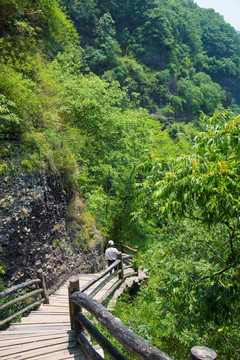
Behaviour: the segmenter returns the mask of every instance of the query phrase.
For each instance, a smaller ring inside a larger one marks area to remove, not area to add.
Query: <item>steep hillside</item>
[[[69,247],[67,264],[71,267],[71,256],[75,259],[91,246],[90,255],[98,241],[106,237],[139,243],[154,235],[149,230],[152,224],[130,221],[130,216],[135,210],[135,183],[141,178],[138,167],[150,152],[153,158],[157,155],[163,157],[191,152],[191,143],[197,132],[195,125],[201,128],[201,123],[173,124],[166,129],[166,120],[189,120],[197,117],[200,110],[210,113],[224,104],[225,94],[211,78],[223,83],[228,91],[229,104],[238,74],[239,54],[239,39],[233,29],[216,14],[201,10],[191,1],[123,1],[119,4],[114,2],[62,0],[40,0],[33,2],[29,0],[0,0],[0,72],[0,174],[2,197],[1,209],[2,217],[1,252],[7,280],[20,280],[25,269],[30,274],[32,270],[41,265],[47,268],[46,256],[48,252],[52,254],[51,267],[55,264],[54,256],[61,252],[58,263],[62,263]],[[9,256],[11,249],[15,250],[16,264],[11,263]],[[59,189],[62,201],[56,201],[54,193]],[[38,212],[38,203],[33,199],[35,195],[42,201]],[[25,187],[28,205],[23,203]],[[36,219],[42,219],[42,227],[38,224]],[[213,27],[212,18],[218,20]],[[95,226],[102,235],[98,237]],[[56,238],[56,231],[61,234]],[[43,207],[45,215],[41,213]]]
[[[180,113],[182,118],[189,119],[201,110],[208,114],[212,114],[216,108],[229,107],[234,98],[239,105],[239,96],[234,93],[238,82],[240,59],[240,38],[234,29],[224,21],[223,17],[216,13],[211,9],[201,9],[191,0],[186,1],[180,0],[134,0],[130,2],[125,0],[119,2],[94,0],[90,1],[62,0],[81,37],[81,42],[85,51],[85,72],[92,71],[109,81],[115,79],[119,82],[133,100],[137,100],[141,106],[146,107],[156,114],[159,110],[164,114],[171,112]]]
[[[135,181],[138,174],[137,167],[144,157],[144,150],[154,148],[158,153],[189,151],[188,141],[177,144],[158,123],[150,119],[147,111],[136,107],[116,81],[107,82],[93,74],[87,75],[82,73],[83,56],[76,30],[57,0],[40,0],[36,2],[15,0],[8,1],[0,0],[1,17],[0,22],[1,48],[0,69],[0,132],[1,230],[0,246],[2,266],[5,273],[4,280],[8,282],[18,282],[33,274],[41,266],[49,276],[49,286],[71,273],[74,266],[76,271],[88,271],[102,267],[103,239],[107,236],[124,237],[145,238],[147,232],[141,231],[141,224],[130,225],[129,216],[134,206],[133,194]],[[119,225],[127,218],[124,231]],[[167,146],[158,149],[159,141]]]

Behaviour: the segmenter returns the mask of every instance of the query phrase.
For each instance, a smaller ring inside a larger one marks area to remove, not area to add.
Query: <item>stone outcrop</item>
[[[69,237],[66,228],[66,220],[67,196],[64,190],[60,179],[44,174],[39,175],[23,175],[14,179],[5,178],[0,185],[0,257],[6,273],[3,279],[9,285],[18,283],[30,278],[35,278],[38,269],[42,268],[46,276],[47,289],[53,289],[57,287],[73,274],[84,272],[98,272],[103,265],[102,252],[103,251],[101,238],[94,241],[95,245],[82,252],[78,250]]]
[[[233,95],[236,89],[237,83],[237,78],[234,76],[226,75],[222,74],[218,74],[214,76],[212,76],[212,80],[220,85],[223,91],[224,90],[225,91],[226,99],[225,104],[224,104],[226,107],[230,105],[232,101]],[[238,104],[239,102],[239,95],[237,99]]]

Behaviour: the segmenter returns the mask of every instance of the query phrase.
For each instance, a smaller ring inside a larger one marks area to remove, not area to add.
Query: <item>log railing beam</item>
[[[81,312],[78,312],[77,316],[76,317],[77,319],[88,332],[108,354],[113,360],[127,360],[102,334],[101,333]]]
[[[109,333],[113,336],[133,354],[141,360],[147,360],[151,359],[158,360],[172,360],[168,355],[162,352],[151,345],[144,339],[139,336],[135,334],[130,330],[124,326],[120,320],[116,318],[110,313],[98,302],[89,297],[85,294],[80,292],[76,292],[71,295],[71,300],[76,304],[83,307],[93,315],[102,326],[106,328]]]
[[[33,291],[32,291],[24,295],[14,299],[13,300],[6,303],[0,306],[0,311],[2,311],[11,306],[17,303],[18,302],[23,301],[30,297],[32,297],[38,294],[40,294],[44,291],[42,289],[38,289]]]
[[[44,301],[44,299],[42,299],[40,300],[35,302],[25,307],[19,311],[15,313],[7,318],[0,322],[0,327],[6,324],[18,316],[21,315],[26,312],[31,310],[36,307],[40,306]]]
[[[79,333],[77,336],[77,340],[81,347],[84,353],[88,359],[93,360],[104,360],[104,358],[102,356],[97,353],[91,344],[88,340],[83,333]]]
[[[32,286],[40,283],[40,279],[33,279],[35,280],[30,280],[20,284],[16,285],[13,286],[5,290],[0,293],[0,299],[2,299],[16,292],[21,289],[30,287]]]

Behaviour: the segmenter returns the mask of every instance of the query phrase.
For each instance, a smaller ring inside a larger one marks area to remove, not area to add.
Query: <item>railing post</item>
[[[123,246],[123,241],[120,242],[121,250],[120,250],[123,254],[123,249],[124,251]]]
[[[43,292],[43,296],[45,299],[45,303],[48,304],[49,304],[49,300],[46,289],[44,274],[42,269],[40,269],[37,271],[37,275],[40,280],[41,280],[40,285],[41,289],[42,287]]]
[[[217,358],[217,354],[212,350],[208,348],[201,346],[196,346],[192,348],[190,354],[190,360],[214,360]]]
[[[124,279],[123,262],[123,257],[122,252],[117,254],[117,258],[121,260],[121,261],[118,266],[118,267],[121,271],[119,274],[119,279],[123,279],[122,280]]]
[[[75,332],[75,337],[77,338],[78,333],[81,332],[82,332],[82,326],[78,323],[80,322],[76,321],[75,316],[79,310],[80,312],[81,310],[81,308],[79,306],[72,302],[70,298],[73,293],[80,290],[79,281],[78,276],[71,276],[69,280],[68,292],[69,298],[69,312],[70,316],[71,330],[74,330]]]
[[[140,247],[136,246],[134,252],[136,261],[134,263],[134,271],[138,273],[136,274],[139,275],[138,262],[138,254],[139,248]]]

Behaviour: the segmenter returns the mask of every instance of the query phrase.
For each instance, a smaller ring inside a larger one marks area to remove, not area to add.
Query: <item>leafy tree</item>
[[[17,115],[12,112],[12,108],[13,110],[16,105],[10,101],[3,95],[0,94],[0,118],[1,122],[0,127],[0,138],[7,137],[15,137],[19,135],[19,134],[23,132],[23,124],[21,119],[19,119]]]
[[[222,106],[221,103],[224,99],[225,101],[225,95],[223,90],[222,92],[220,85],[216,83],[212,82],[211,78],[209,75],[200,72],[200,73],[195,74],[193,78],[194,84],[198,86],[203,95],[203,99],[201,105],[201,109],[205,114],[212,115],[216,109],[221,110]]]
[[[160,160],[152,155],[150,159],[140,166],[145,180],[137,185],[139,213],[134,212],[134,218],[142,217],[152,223],[155,230],[155,242],[151,240],[148,244],[149,249],[142,256],[142,266],[149,268],[150,282],[141,291],[133,303],[129,303],[127,314],[120,302],[116,314],[127,324],[135,319],[133,330],[140,333],[142,325],[145,330],[145,335],[156,346],[170,355],[180,359],[186,358],[191,347],[197,344],[203,344],[216,350],[224,360],[239,358],[239,315],[238,311],[240,235],[239,230],[239,129],[240,119],[227,111],[220,113],[216,112],[212,118],[203,118],[204,131],[196,137],[196,155],[184,156],[168,160]]]
[[[96,36],[95,43],[97,48],[96,50],[90,47],[87,50],[89,60],[88,61],[91,70],[92,70],[97,74],[101,74],[106,70],[112,67],[116,64],[116,53],[120,52],[120,48],[117,42],[114,38],[115,32],[114,25],[114,21],[109,13],[105,13],[99,20],[94,31]]]
[[[206,120],[206,132],[201,133],[196,139],[197,153],[193,156],[185,156],[167,161],[160,161],[157,159],[153,159],[142,166],[146,170],[148,175],[141,188],[140,203],[147,212],[158,211],[159,216],[164,217],[170,215],[174,217],[184,217],[214,226],[221,224],[225,226],[229,235],[228,238],[228,250],[225,255],[226,266],[223,272],[233,268],[237,271],[239,263],[239,200],[240,190],[238,178],[239,178],[239,145],[240,117],[234,117],[231,113],[226,111],[222,113],[216,112],[212,118]]]
[[[203,279],[209,272],[213,273],[218,271],[223,262],[220,250],[224,250],[225,245],[226,231],[222,226],[215,226],[214,231],[206,227],[188,220],[182,221],[175,218],[173,222],[169,219],[167,224],[155,230],[154,238],[145,244],[145,248],[140,257],[141,264],[144,268],[148,268],[149,280],[147,284],[141,286],[140,292],[132,299],[127,297],[119,301],[115,310],[115,316],[119,317],[127,326],[131,325],[132,330],[147,339],[155,346],[172,357],[181,360],[188,358],[191,347],[202,344],[215,350],[222,359],[239,359],[239,319],[238,308],[239,304],[238,295],[239,288],[237,272],[233,269],[216,277]]]
[[[201,109],[201,104],[203,100],[203,95],[201,91],[198,86],[195,86],[193,82],[189,79],[187,79],[181,78],[178,83],[178,85],[179,95],[183,98],[183,102],[182,103],[185,110],[194,112],[195,113],[199,110]]]

